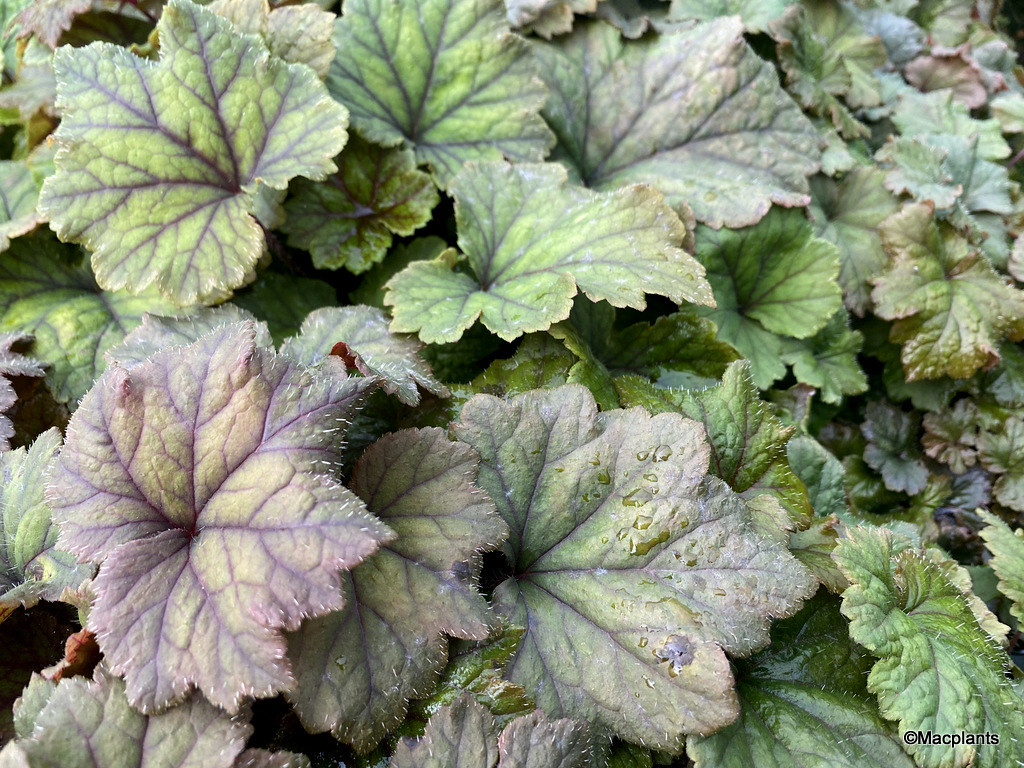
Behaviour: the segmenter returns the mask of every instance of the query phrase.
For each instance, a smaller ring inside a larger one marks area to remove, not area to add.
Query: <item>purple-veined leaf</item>
[[[486,495],[472,484],[479,458],[470,447],[449,441],[439,428],[393,432],[374,443],[356,463],[350,485],[371,510],[396,533],[398,537],[345,577],[346,606],[343,611],[307,622],[289,638],[289,655],[300,687],[289,696],[307,729],[317,731],[332,729],[336,736],[364,751],[373,747],[382,736],[404,718],[408,700],[430,693],[447,661],[447,641],[442,635],[483,641],[493,627],[486,603],[472,585],[479,567],[479,552],[497,547],[509,532]]]
[[[305,66],[288,64],[271,55],[259,37],[236,34],[228,21],[187,0],[170,0],[157,26],[162,50],[159,63],[143,59],[110,44],[96,43],[81,49],[61,48],[53,60],[58,82],[58,105],[65,115],[55,135],[59,148],[55,161],[58,172],[44,183],[39,206],[61,238],[83,243],[91,250],[98,283],[105,288],[139,291],[151,285],[180,305],[212,302],[247,281],[263,248],[263,234],[253,214],[259,184],[282,190],[296,174],[318,179],[336,169],[331,160],[345,144],[347,112],[331,100],[315,74]]]
[[[331,94],[350,110],[353,125],[365,137],[383,146],[405,145],[413,149],[420,164],[429,164],[440,186],[446,187],[467,161],[540,161],[553,141],[539,113],[547,94],[524,42],[510,32],[501,0],[420,0],[412,4],[401,0],[348,0],[333,37],[339,51],[326,78]]]
[[[597,414],[592,394],[579,385],[526,393],[507,402],[482,394],[468,401],[453,429],[457,438],[472,445],[482,455],[478,483],[489,493],[512,531],[505,549],[515,575],[496,587],[493,600],[498,611],[528,631],[506,674],[530,692],[548,715],[584,719],[627,739],[661,749],[679,750],[684,733],[710,733],[736,717],[736,699],[725,651],[743,656],[767,644],[768,617],[790,615],[813,590],[814,577],[785,550],[786,533],[774,519],[746,503],[717,478],[706,477],[711,453],[702,426],[677,414],[648,415],[641,408]]]
[[[392,535],[387,528],[366,514],[363,503],[328,474],[343,443],[336,433],[376,380],[345,377],[341,371],[321,375],[257,346],[251,322],[218,329],[190,346],[165,349],[128,371],[112,365],[88,393],[69,424],[67,441],[52,477],[50,498],[63,549],[100,564],[89,623],[112,670],[126,677],[128,698],[135,706],[152,713],[182,699],[194,685],[212,702],[235,712],[244,696],[266,696],[294,686],[281,630],[296,630],[301,620],[342,607],[338,568],[352,568]]]

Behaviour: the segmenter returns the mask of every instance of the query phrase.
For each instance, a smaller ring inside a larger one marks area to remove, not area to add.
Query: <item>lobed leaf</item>
[[[326,80],[331,94],[351,111],[353,125],[368,139],[383,146],[407,145],[414,151],[418,162],[430,166],[440,186],[447,187],[465,162],[507,159],[530,162],[542,160],[551,144],[551,135],[538,113],[547,95],[522,40],[510,32],[501,0],[426,0],[412,4],[394,0],[354,0],[346,2],[342,17],[336,24],[334,39],[338,52]]]
[[[93,266],[102,287],[139,292],[151,285],[177,304],[211,303],[249,280],[263,247],[263,233],[253,215],[259,185],[281,190],[297,174],[320,179],[336,168],[330,159],[340,151],[346,139],[346,111],[330,99],[322,84],[306,66],[286,64],[269,53],[259,37],[236,34],[228,21],[188,0],[170,0],[157,27],[161,45],[160,62],[152,62],[105,43],[58,50],[53,61],[58,83],[58,105],[64,116],[55,136],[60,148],[55,159],[57,173],[45,181],[38,205],[62,239],[83,243],[93,252]]]
[[[508,341],[528,332],[542,330],[569,316],[573,296],[580,290],[592,301],[606,300],[614,306],[644,308],[646,292],[670,297],[674,302],[714,303],[700,264],[680,248],[687,230],[654,189],[636,185],[612,192],[598,193],[568,185],[564,170],[554,165],[469,164],[452,183],[462,258],[451,249],[432,261],[413,261],[388,282],[385,304],[393,307],[392,331],[417,332],[426,343],[457,341],[479,316],[489,330]]]
[[[26,758],[24,765],[33,768],[155,768],[171,765],[187,768],[232,768],[252,729],[245,714],[230,717],[198,696],[162,714],[147,716],[133,709],[126,696],[124,683],[101,667],[92,681],[81,677],[64,680],[53,689],[48,701],[38,714],[31,735],[15,742]]]
[[[371,379],[347,378],[340,372],[318,378],[306,368],[256,346],[251,322],[218,329],[190,346],[165,349],[128,371],[114,365],[101,376],[71,419],[66,443],[52,477],[50,500],[63,548],[100,565],[89,623],[113,672],[125,675],[131,705],[151,713],[183,699],[194,685],[214,704],[236,713],[244,696],[266,696],[294,685],[281,630],[295,630],[302,619],[335,610],[343,605],[337,569],[353,567],[392,535],[386,527],[369,517],[357,497],[325,473],[341,448],[332,435],[374,383]]]
[[[430,221],[431,210],[438,204],[439,196],[428,175],[416,169],[413,153],[408,150],[385,149],[353,136],[337,160],[339,171],[323,182],[316,183],[301,179],[292,184],[292,194],[286,205],[287,218],[282,228],[288,235],[288,244],[311,251],[315,267],[334,269],[344,267],[354,273],[362,273],[383,259],[395,235],[407,236]]]
[[[920,414],[908,414],[894,404],[880,401],[869,403],[866,409],[864,422],[861,426],[861,432],[868,441],[863,453],[864,459],[870,467],[880,473],[887,489],[915,495],[925,488],[929,475],[918,441],[921,428]]]
[[[591,394],[579,386],[527,392],[506,402],[482,394],[470,399],[453,429],[456,437],[480,451],[482,463],[478,483],[489,493],[512,532],[505,549],[515,575],[498,586],[493,598],[496,609],[527,632],[507,671],[508,678],[537,693],[537,703],[548,715],[581,718],[624,738],[660,749],[679,750],[684,733],[708,733],[730,722],[736,716],[736,701],[725,651],[745,656],[767,642],[767,616],[791,614],[812,588],[813,578],[778,542],[786,537],[776,521],[749,507],[719,480],[705,477],[710,453],[701,426],[676,414],[649,415],[639,409],[598,414]]]
[[[995,514],[983,510],[979,514],[986,525],[978,532],[992,556],[989,564],[999,579],[999,591],[1011,601],[1010,611],[1020,622],[1024,622],[1024,535],[1021,528],[1012,529]]]
[[[993,492],[997,500],[1004,505],[1016,511],[1024,511],[1024,419],[1017,415],[1012,415],[1001,424],[998,429],[982,432],[978,438],[978,453],[980,462],[985,469],[996,475],[993,487]]]
[[[967,379],[980,368],[993,366],[999,361],[998,346],[1003,339],[1019,340],[1024,337],[1024,294],[998,275],[985,257],[972,248],[960,234],[947,224],[934,220],[931,205],[908,205],[879,228],[890,261],[884,272],[873,279],[872,297],[879,317],[892,321],[890,340],[903,346],[901,357],[907,381],[948,376]]]
[[[17,377],[40,377],[44,375],[44,365],[12,349],[31,340],[31,336],[17,332],[0,332],[0,450],[6,450],[10,447],[9,441],[14,435],[14,425],[5,413],[15,406],[18,397],[10,379]]]
[[[741,18],[745,32],[755,33],[768,31],[770,22],[782,15],[794,0],[672,0],[667,19],[668,23],[689,20],[712,20],[720,17],[737,15]]]
[[[553,155],[588,187],[607,190],[638,182],[656,186],[685,220],[691,207],[698,220],[714,227],[751,225],[763,217],[773,202],[788,206],[808,204],[806,178],[819,168],[818,132],[780,88],[773,67],[759,58],[743,40],[741,20],[734,17],[703,23],[690,30],[624,43],[616,29],[604,23],[581,24],[571,36],[555,45],[534,43],[551,96],[543,114],[559,138]]]
[[[486,495],[472,484],[479,459],[466,445],[450,442],[439,428],[390,433],[371,445],[355,465],[350,486],[375,514],[397,534],[397,538],[344,578],[345,609],[306,623],[289,637],[289,654],[299,686],[289,697],[304,725],[313,732],[331,729],[335,736],[366,752],[405,718],[408,700],[430,694],[447,660],[447,642],[442,635],[483,641],[493,626],[486,602],[473,586],[481,552],[496,548],[508,532]]]
[[[997,733],[999,744],[949,746],[907,743],[906,749],[923,768],[960,768],[971,765],[992,767],[1010,765],[1024,758],[1024,746],[1018,737],[1024,727],[1024,702],[1004,676],[1011,663],[998,644],[980,625],[965,594],[936,562],[905,539],[884,528],[855,527],[838,545],[833,557],[852,585],[843,593],[842,613],[850,620],[850,637],[877,657],[868,679],[868,688],[878,697],[880,713],[887,719],[898,721],[900,736],[914,729],[942,733]]]

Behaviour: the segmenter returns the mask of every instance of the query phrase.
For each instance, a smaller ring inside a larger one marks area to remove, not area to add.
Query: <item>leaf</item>
[[[945,91],[949,93],[970,110],[985,106],[988,96],[980,66],[970,56],[970,47],[965,45],[954,48],[939,46],[933,46],[930,54],[918,57],[908,63],[904,69],[904,75],[909,83],[919,90],[925,92]]]
[[[778,42],[778,56],[781,67],[786,72],[788,90],[803,107],[829,118],[844,138],[851,139],[869,135],[869,130],[853,116],[849,109],[879,106],[882,102],[881,85],[872,72],[888,62],[888,54],[880,37],[869,35],[857,15],[850,7],[835,0],[826,0],[810,4],[802,4],[771,25],[771,33]]]
[[[329,284],[319,280],[295,276],[290,276],[275,272],[265,272],[257,278],[255,282],[235,295],[233,303],[258,317],[266,323],[275,342],[280,343],[286,338],[296,333],[304,320],[314,309],[337,304],[336,292]]]
[[[909,205],[881,225],[882,240],[890,259],[887,269],[873,280],[872,298],[876,306],[875,315],[893,321],[889,340],[903,345],[901,357],[907,381],[948,376],[967,379],[980,368],[993,366],[999,360],[998,345],[1005,338],[1018,341],[1024,338],[1024,293],[1012,287],[948,224],[934,220],[931,206]]]
[[[983,431],[978,438],[978,453],[982,466],[991,473],[998,475],[993,486],[994,497],[1002,504],[1017,511],[1024,512],[1024,449],[1024,420],[1015,415],[1005,420],[998,430],[992,431]]]
[[[944,734],[965,732],[998,734],[1000,743],[970,746],[907,744],[906,749],[922,768],[1009,765],[1020,758],[1019,734],[1024,726],[1024,704],[1004,676],[1011,662],[995,641],[980,628],[966,598],[935,563],[901,537],[884,528],[855,527],[837,547],[833,557],[852,584],[843,594],[842,612],[850,621],[850,637],[878,658],[868,678],[868,688],[878,696],[880,712],[887,719],[899,721],[900,736],[914,729]]]
[[[0,450],[5,451],[10,448],[9,439],[15,435],[14,425],[5,413],[15,407],[18,397],[10,379],[18,377],[39,377],[44,375],[44,367],[39,362],[13,350],[13,347],[23,345],[31,340],[31,336],[16,332],[0,333]]]
[[[62,34],[70,29],[75,17],[88,11],[92,6],[92,0],[33,0],[17,15],[17,23],[20,27],[19,37],[34,35],[51,48],[57,48]]]
[[[400,742],[389,764],[389,768],[494,768],[495,764],[501,768],[586,768],[589,764],[587,754],[590,745],[585,725],[567,719],[550,721],[539,711],[512,721],[499,734],[497,724],[489,711],[465,694],[436,713],[429,722],[423,737],[415,743],[408,740]]]
[[[229,303],[215,307],[201,309],[183,317],[164,317],[145,314],[139,326],[126,336],[123,342],[104,353],[107,362],[125,369],[129,369],[147,360],[159,351],[171,347],[189,345],[206,335],[223,327],[247,321],[252,322],[256,331],[255,344],[260,347],[274,347],[265,323],[258,321],[251,313]]]
[[[841,403],[844,395],[852,395],[862,393],[868,389],[867,377],[858,362],[857,355],[861,350],[863,338],[861,333],[850,328],[848,314],[841,307],[822,329],[808,339],[787,341],[782,353],[782,360],[791,365],[796,379],[819,390],[823,403]]]
[[[672,0],[666,21],[672,22],[688,20],[711,20],[724,16],[739,15],[743,22],[744,30],[751,33],[766,32],[770,22],[782,15],[794,0],[709,0]]]
[[[160,62],[153,62],[101,42],[80,49],[62,48],[53,59],[58,82],[58,105],[64,116],[55,136],[60,148],[56,158],[57,173],[45,181],[38,206],[62,239],[81,242],[93,251],[93,266],[101,286],[138,292],[151,285],[177,304],[209,303],[247,282],[263,248],[263,232],[252,215],[259,184],[282,190],[293,175],[321,178],[336,168],[330,159],[344,146],[346,114],[308,68],[272,58],[258,37],[236,34],[228,21],[187,0],[170,0],[157,27],[161,43]]]
[[[289,697],[308,731],[332,730],[335,736],[365,752],[405,718],[408,700],[430,694],[447,660],[447,642],[442,635],[477,640],[485,639],[493,626],[486,602],[473,586],[481,552],[496,548],[507,535],[507,528],[484,493],[473,485],[478,462],[475,452],[461,444],[448,441],[443,430],[435,428],[394,432],[375,442],[356,463],[349,486],[398,537],[345,578],[345,610],[306,623],[289,638],[289,655],[300,687]]]
[[[950,134],[971,140],[977,138],[977,155],[984,160],[996,161],[1008,158],[1011,152],[1009,146],[1002,137],[1002,129],[998,120],[994,119],[979,120],[972,117],[968,108],[954,98],[952,94],[939,92],[927,93],[908,91],[901,96],[891,118],[903,135],[930,134]]]
[[[99,289],[88,267],[70,260],[71,253],[49,236],[15,240],[10,250],[0,258],[0,327],[34,335],[32,355],[47,364],[46,381],[58,401],[75,405],[105,367],[103,355],[106,350],[122,341],[125,334],[136,326],[145,312],[173,312],[174,305],[150,292],[136,297],[121,293],[110,293]]]
[[[790,439],[786,445],[787,460],[791,470],[805,485],[811,505],[816,516],[823,518],[833,514],[840,515],[846,512],[845,492],[843,482],[843,468],[837,458],[813,438],[801,435]]]
[[[837,247],[840,261],[839,284],[842,288],[844,303],[849,310],[861,318],[870,308],[870,280],[881,272],[888,261],[877,229],[898,207],[897,199],[884,187],[884,174],[872,166],[857,166],[838,183],[820,176],[811,179],[812,202],[808,209],[814,228],[815,236],[827,240]]]
[[[272,752],[260,749],[247,749],[239,755],[234,764],[233,768],[309,768],[310,762],[305,756],[288,752]]]
[[[759,768],[766,765],[788,768],[815,766],[822,768],[912,768],[913,762],[906,754],[889,724],[879,716],[877,706],[866,690],[867,673],[872,659],[849,638],[845,621],[839,614],[837,601],[821,593],[798,614],[773,626],[773,646],[739,665],[737,687],[742,711],[736,722],[707,738],[693,737],[688,741],[688,753],[697,768]]]
[[[714,321],[719,329],[719,336],[751,361],[754,378],[759,387],[766,388],[786,373],[781,357],[785,347],[778,334],[799,338],[811,336],[823,327],[841,305],[841,291],[836,281],[839,271],[838,255],[834,246],[813,236],[811,225],[797,212],[774,211],[756,226],[738,230],[699,228],[696,255],[707,270],[717,304],[714,309],[701,309],[701,313]]]
[[[977,458],[976,449],[980,414],[976,405],[969,399],[965,398],[957,401],[954,406],[937,413],[933,412],[925,414],[923,418],[924,434],[920,440],[927,455],[949,466],[955,474],[960,475],[976,464]]]
[[[422,345],[413,337],[389,333],[388,320],[382,311],[375,307],[357,306],[322,308],[310,313],[303,322],[299,334],[286,340],[281,347],[281,353],[309,366],[317,365],[333,353],[338,343],[342,343],[355,358],[355,366],[365,376],[378,377],[383,383],[383,388],[406,405],[417,405],[421,399],[417,386],[441,398],[449,395],[448,389],[435,378],[429,366],[420,356]]]
[[[767,618],[792,613],[812,588],[813,577],[777,543],[782,532],[715,478],[704,479],[710,453],[700,426],[673,413],[651,417],[640,409],[598,413],[589,391],[572,385],[530,392],[507,401],[480,394],[468,401],[452,431],[479,451],[482,460],[478,484],[489,493],[512,532],[505,549],[514,575],[495,588],[495,609],[527,630],[522,645],[507,667],[506,676],[537,695],[537,703],[548,715],[584,719],[621,737],[659,749],[679,750],[683,733],[707,733],[732,721],[737,710],[725,651],[744,656],[767,642]]]
[[[980,511],[980,516],[987,525],[978,532],[992,556],[988,563],[999,579],[999,591],[1011,601],[1010,612],[1017,618],[1018,622],[1024,622],[1024,535],[1021,528],[1012,529],[996,515],[986,511]]]
[[[325,78],[336,53],[336,49],[332,39],[335,15],[310,3],[271,9],[267,0],[215,0],[207,6],[217,14],[231,21],[238,32],[260,36],[265,42],[271,53],[290,63],[301,63],[310,66],[321,79]]]
[[[861,432],[868,441],[863,456],[868,465],[880,473],[888,489],[914,495],[925,488],[929,475],[918,443],[921,425],[920,415],[906,413],[894,404],[880,401],[867,404],[865,419],[861,426]]]
[[[31,171],[25,163],[14,161],[0,161],[0,228],[0,252],[6,251],[10,244],[11,239],[27,233],[36,227],[40,220],[36,207],[39,191],[39,187]]]
[[[505,0],[506,14],[511,27],[525,28],[547,39],[553,36],[571,31],[575,13],[593,13],[601,0]]]
[[[100,565],[89,623],[113,672],[126,676],[129,701],[149,713],[183,699],[193,684],[216,705],[237,713],[242,696],[265,696],[294,686],[281,629],[295,630],[301,620],[342,607],[337,569],[353,567],[390,536],[388,529],[365,514],[363,504],[322,470],[339,456],[340,444],[331,434],[373,384],[372,379],[345,379],[340,372],[323,377],[255,345],[251,322],[220,329],[190,346],[165,349],[129,371],[114,366],[101,376],[71,419],[66,443],[52,477],[50,501],[63,548]]]
[[[426,0],[413,4],[390,0],[353,0],[345,4],[343,17],[336,25],[334,40],[339,51],[326,78],[331,94],[351,111],[352,125],[369,140],[387,147],[404,144],[414,150],[418,162],[430,166],[439,185],[446,188],[465,162],[507,159],[529,162],[542,160],[551,143],[551,135],[538,113],[547,95],[524,43],[510,32],[501,0]]]
[[[786,457],[786,446],[795,429],[783,425],[759,396],[758,391],[751,378],[749,363],[740,361],[727,366],[720,385],[701,391],[683,392],[677,397],[678,411],[704,425],[711,448],[710,472],[729,484],[732,489],[749,500],[765,492],[776,498],[789,515],[794,524],[805,525],[809,522],[812,511],[805,486],[792,471]]]
[[[819,168],[818,132],[780,88],[774,69],[755,54],[743,40],[741,20],[733,17],[700,24],[691,30],[648,38],[626,45],[613,27],[602,23],[579,25],[574,33],[556,46],[536,42],[534,46],[552,96],[543,112],[559,139],[552,158],[564,163],[587,186],[608,191],[638,181],[658,188],[683,217],[691,206],[697,219],[713,227],[750,225],[765,216],[772,202],[788,206],[808,204],[806,178]]]
[[[163,714],[147,716],[132,709],[125,695],[125,684],[101,668],[93,681],[79,677],[65,680],[58,684],[38,717],[31,737],[21,739],[18,744],[28,757],[28,764],[35,768],[147,768],[170,765],[186,768],[231,768],[252,729],[244,716],[229,717],[197,695]]]
[[[57,430],[51,429],[38,438],[30,449],[21,448],[0,454],[0,602],[0,623],[20,606],[31,607],[41,599],[52,601],[60,600],[65,589],[75,589],[95,572],[92,567],[77,565],[73,556],[55,549],[58,531],[51,521],[49,509],[44,499],[45,477],[62,442],[62,437]]]
[[[430,213],[440,199],[428,175],[416,169],[413,153],[407,150],[387,150],[353,136],[337,160],[339,171],[320,184],[298,178],[292,186],[292,193],[286,205],[287,218],[282,228],[288,235],[289,245],[311,251],[314,265],[319,268],[337,269],[343,266],[354,273],[362,273],[383,259],[393,240],[393,234],[408,236],[430,220]]]
[[[542,330],[567,317],[578,288],[592,301],[606,300],[615,306],[645,308],[645,292],[667,296],[676,302],[713,303],[711,292],[698,262],[680,248],[687,230],[655,190],[637,185],[601,194],[566,184],[566,172],[556,165],[517,165],[493,163],[467,166],[452,183],[460,247],[465,254],[465,262],[451,249],[433,261],[414,261],[389,281],[385,303],[393,308],[392,331],[417,332],[425,343],[457,341],[479,316],[486,327],[501,338],[509,341],[527,332]]]

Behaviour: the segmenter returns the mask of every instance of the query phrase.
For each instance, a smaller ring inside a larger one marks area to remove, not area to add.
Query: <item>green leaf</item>
[[[988,95],[981,66],[969,55],[969,47],[965,46],[950,48],[936,45],[932,47],[930,54],[917,57],[904,67],[904,76],[910,85],[924,92],[937,92],[950,94],[970,109],[979,109],[987,103]]]
[[[999,579],[999,591],[1011,601],[1010,612],[1017,618],[1018,622],[1024,623],[1024,529],[1018,528],[1012,529],[997,516],[989,512],[983,510],[979,513],[986,526],[978,532],[992,556],[988,563]]]
[[[780,88],[774,68],[759,58],[743,40],[741,20],[734,17],[699,24],[691,30],[646,38],[627,45],[614,28],[600,22],[583,25],[558,45],[534,44],[552,94],[544,113],[559,139],[553,156],[589,187],[612,190],[633,182],[649,183],[661,190],[685,220],[691,206],[697,219],[714,227],[751,225],[767,213],[772,202],[789,206],[808,204],[806,177],[818,170],[820,158],[818,132]]]
[[[593,13],[601,0],[505,0],[508,21],[512,27],[525,28],[547,39],[553,36],[571,31],[575,13]]]
[[[809,209],[815,235],[834,244],[838,249],[840,261],[839,283],[843,290],[844,303],[849,310],[861,318],[870,308],[870,280],[879,274],[888,262],[877,230],[883,221],[898,209],[897,199],[884,187],[884,174],[873,166],[857,166],[838,183],[821,176],[811,179],[812,202]]]
[[[356,463],[349,486],[398,536],[344,579],[345,609],[307,623],[289,637],[289,656],[294,666],[299,690],[288,695],[305,727],[313,733],[330,729],[338,739],[354,744],[361,751],[369,750],[391,729],[405,718],[408,700],[430,694],[447,660],[447,642],[442,635],[478,640],[486,639],[492,627],[487,604],[471,585],[479,568],[479,552],[496,548],[507,535],[507,528],[484,493],[473,485],[478,463],[477,454],[466,446],[448,441],[443,430],[437,428],[390,433],[373,444]]]
[[[75,405],[105,367],[103,355],[107,349],[121,342],[126,334],[137,325],[145,312],[174,312],[175,306],[150,291],[140,296],[102,291],[96,284],[88,266],[74,263],[71,252],[49,236],[18,239],[0,260],[0,329],[13,329],[34,335],[33,356],[47,364],[46,381],[58,401]]]
[[[959,768],[970,765],[987,768],[1011,765],[1022,757],[1019,735],[1024,729],[1024,703],[1004,675],[1011,665],[1007,656],[979,625],[965,595],[925,553],[911,546],[910,541],[882,528],[855,527],[837,547],[833,557],[852,584],[843,594],[842,612],[850,621],[850,637],[878,658],[868,678],[868,689],[878,696],[880,711],[885,718],[898,721],[901,737],[909,731],[923,730],[943,734],[966,732],[998,734],[999,744],[949,746],[907,743],[906,749],[923,768]]]
[[[826,403],[840,403],[844,395],[860,394],[868,389],[867,377],[858,362],[857,356],[862,347],[863,337],[861,333],[850,328],[848,313],[841,307],[822,329],[808,339],[787,341],[781,356],[783,361],[791,365],[796,379],[801,383],[810,385],[820,391],[822,401]]]
[[[697,768],[759,768],[769,765],[779,768],[913,768],[913,761],[906,755],[891,725],[880,717],[877,706],[865,688],[871,658],[849,638],[846,622],[839,613],[837,600],[821,593],[796,615],[773,626],[772,647],[738,664],[737,689],[742,709],[736,722],[707,738],[694,737],[688,741],[688,753]]]
[[[667,296],[677,302],[713,303],[701,265],[679,247],[687,234],[686,228],[653,188],[634,186],[601,194],[566,184],[565,170],[555,165],[493,163],[467,166],[452,184],[462,257],[451,250],[432,261],[414,261],[389,282],[385,303],[393,308],[392,331],[418,332],[424,343],[457,341],[479,316],[490,331],[509,341],[529,331],[543,330],[568,316],[578,288],[592,301],[606,300],[617,307],[645,308],[645,292]]]
[[[667,19],[668,23],[689,20],[711,20],[725,16],[739,15],[743,22],[744,30],[751,33],[766,32],[770,22],[781,16],[795,0],[672,0]]]
[[[880,473],[887,489],[914,495],[922,491],[927,483],[929,474],[918,442],[921,428],[921,420],[918,414],[908,414],[895,405],[884,401],[868,403],[864,420],[861,426],[861,432],[868,441],[863,456],[868,465]]]
[[[842,304],[841,291],[836,281],[839,271],[837,249],[829,243],[814,237],[811,225],[799,212],[775,210],[756,226],[738,230],[698,228],[696,256],[707,270],[717,304],[716,308],[699,310],[718,325],[719,336],[751,361],[754,378],[759,387],[766,388],[786,373],[781,354],[786,347],[780,334],[805,339],[823,328]]]
[[[780,64],[787,75],[787,88],[802,106],[830,119],[843,137],[849,139],[869,135],[869,130],[855,118],[848,108],[874,107],[882,103],[881,85],[872,72],[888,62],[888,55],[881,38],[868,34],[854,10],[836,0],[822,0],[814,3],[802,4],[771,25],[771,32],[778,42],[778,55]]]
[[[93,680],[77,677],[61,681],[38,717],[31,737],[19,740],[18,745],[28,757],[26,764],[34,768],[154,768],[171,765],[187,768],[232,768],[252,729],[245,716],[230,717],[197,695],[162,715],[146,716],[133,709],[125,695],[125,684],[101,667]]]
[[[881,225],[882,241],[890,259],[887,269],[873,280],[875,287],[872,293],[876,316],[893,321],[889,340],[903,345],[901,357],[907,381],[941,377],[968,378],[980,368],[990,366],[999,361],[998,348],[1003,338],[1018,341],[1024,338],[1024,293],[1012,287],[995,272],[985,257],[979,254],[950,225],[935,220],[930,205],[910,205]]]
[[[590,744],[586,726],[568,719],[550,721],[539,711],[512,721],[499,733],[498,725],[489,711],[466,694],[440,710],[430,719],[423,737],[415,742],[404,740],[400,742],[389,764],[389,768],[495,768],[584,768],[589,765],[588,752]]]
[[[6,251],[10,244],[11,239],[27,233],[36,227],[40,220],[36,207],[39,191],[39,186],[28,166],[24,162],[10,161],[0,161],[0,252]]]
[[[923,421],[924,434],[920,440],[927,455],[949,466],[955,474],[961,475],[977,463],[977,443],[980,413],[973,401],[966,397],[957,401],[953,407],[925,414]]]
[[[56,158],[57,173],[45,181],[38,206],[62,239],[81,242],[93,251],[93,265],[99,282],[104,288],[140,291],[154,284],[162,295],[182,305],[211,302],[248,281],[265,243],[261,228],[252,215],[259,184],[282,190],[294,175],[322,178],[336,168],[330,160],[345,143],[346,111],[331,100],[315,74],[304,66],[287,64],[269,54],[259,37],[236,34],[228,21],[187,0],[170,0],[157,27],[161,43],[160,62],[152,62],[108,44],[96,43],[84,48],[60,48],[54,59],[62,121],[55,135],[60,148]]]
[[[730,722],[737,712],[726,652],[745,656],[767,642],[767,617],[791,614],[813,588],[814,578],[779,544],[786,532],[734,494],[720,479],[704,477],[710,455],[701,426],[674,413],[651,417],[640,409],[598,413],[588,390],[570,385],[531,392],[506,401],[479,394],[468,402],[453,429],[456,437],[480,451],[482,463],[478,483],[489,493],[512,532],[505,549],[515,575],[495,588],[495,609],[527,630],[523,643],[506,670],[508,678],[537,693],[537,704],[549,715],[585,719],[626,739],[660,749],[679,750],[684,733],[707,733]]]
[[[406,405],[417,405],[421,399],[417,386],[437,396],[444,397],[449,394],[448,389],[435,378],[429,366],[420,355],[422,346],[415,338],[389,332],[387,316],[376,307],[356,306],[323,308],[313,311],[303,322],[299,334],[288,339],[282,344],[281,353],[309,366],[320,364],[326,357],[340,353],[343,358],[349,357],[350,366],[364,375],[378,377],[383,383],[383,388]]]
[[[302,619],[325,614],[342,606],[338,569],[353,567],[391,536],[387,528],[366,514],[362,502],[323,470],[340,457],[341,441],[331,435],[375,384],[370,380],[344,377],[343,371],[315,372],[255,345],[255,330],[250,322],[219,329],[187,347],[170,347],[128,371],[113,365],[99,379],[72,418],[49,491],[53,517],[61,529],[61,547],[100,565],[89,623],[112,670],[125,676],[132,705],[151,713],[183,699],[193,685],[220,707],[236,713],[244,696],[268,696],[293,686],[282,630],[294,630]]]
[[[825,517],[833,514],[840,515],[846,512],[845,492],[843,482],[843,467],[836,457],[815,440],[806,436],[798,436],[789,440],[786,446],[787,460],[791,469],[804,484],[812,507],[816,516]]]
[[[744,360],[729,365],[717,387],[697,392],[682,392],[678,398],[680,412],[704,425],[711,448],[710,472],[727,482],[732,489],[749,500],[764,492],[776,498],[789,515],[794,524],[807,525],[812,513],[806,487],[790,468],[785,448],[795,429],[784,426],[761,399],[751,377],[749,363]]]
[[[44,499],[46,477],[62,441],[60,433],[54,428],[40,436],[29,450],[22,448],[0,454],[0,606],[0,623],[19,606],[30,607],[41,599],[53,601],[60,599],[65,589],[75,589],[96,571],[90,566],[77,564],[73,555],[55,549],[58,531],[52,523],[49,508]]]
[[[352,0],[345,4],[343,16],[336,26],[334,40],[339,50],[326,81],[332,95],[350,109],[353,124],[365,138],[387,147],[404,143],[414,150],[418,162],[429,164],[440,186],[447,187],[464,162],[501,160],[540,161],[551,144],[551,135],[539,114],[546,93],[523,41],[510,32],[501,0],[426,0],[412,4],[394,0]]]
[[[993,486],[994,497],[1003,505],[1020,512],[1024,512],[1024,419],[1014,415],[1006,419],[998,429],[993,431],[984,431],[979,435],[977,443],[980,462],[985,469],[997,476]]]
[[[332,39],[335,15],[310,3],[272,8],[266,0],[216,0],[208,5],[209,9],[230,20],[238,32],[260,36],[273,54],[288,62],[305,64],[311,67],[321,79],[325,78],[336,53],[336,49]]]
[[[316,183],[299,178],[292,186],[292,194],[286,205],[287,219],[282,228],[292,246],[310,250],[315,267],[334,269],[344,267],[357,274],[365,271],[384,258],[395,234],[408,236],[428,222],[432,210],[440,199],[428,175],[416,169],[413,153],[407,150],[387,150],[353,136],[337,160],[339,171],[323,182]]]

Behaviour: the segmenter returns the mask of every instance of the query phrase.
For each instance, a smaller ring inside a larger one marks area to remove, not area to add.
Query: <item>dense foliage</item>
[[[372,768],[799,768],[1008,768],[1024,758],[1024,377],[1024,75],[1012,46],[1021,11],[992,0],[504,0],[0,0],[0,768]]]

